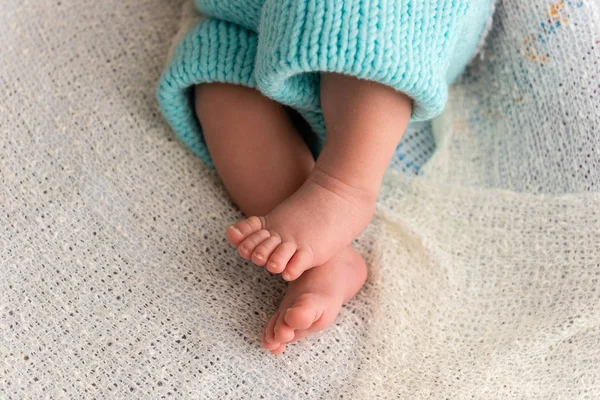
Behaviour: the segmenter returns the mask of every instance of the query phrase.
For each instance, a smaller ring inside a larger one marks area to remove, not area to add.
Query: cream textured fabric
[[[260,349],[259,332],[284,292],[282,281],[240,260],[222,237],[223,227],[240,216],[213,174],[177,140],[159,114],[154,91],[172,38],[177,29],[181,2],[143,0],[135,3],[113,0],[80,2],[3,0],[0,15],[0,239],[0,399],[86,398],[285,399],[591,399],[600,398],[600,174],[599,111],[600,7],[596,1],[505,0],[499,4],[483,61],[478,59],[450,94],[450,107],[432,126],[439,148],[417,178],[393,171],[387,176],[376,218],[356,243],[372,267],[368,284],[344,309],[333,328],[275,357]]]

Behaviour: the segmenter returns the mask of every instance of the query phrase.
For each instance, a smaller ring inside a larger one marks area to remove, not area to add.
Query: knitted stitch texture
[[[257,32],[260,19],[260,15],[264,0],[194,0],[194,3],[199,11],[205,15],[237,24]]]
[[[334,2],[283,0],[227,0],[194,0],[199,11],[215,18],[200,23],[181,43],[160,81],[158,95],[162,112],[180,138],[211,167],[212,165],[191,101],[190,88],[197,83],[218,81],[255,87],[267,96],[296,109],[307,121],[320,139],[313,152],[317,154],[325,139],[325,126],[320,106],[319,79],[321,72],[338,72],[386,84],[414,98],[413,121],[428,120],[440,114],[447,100],[448,86],[464,68],[476,50],[491,12],[490,0],[429,0],[425,1],[397,0],[366,1],[358,0]]]
[[[405,93],[414,99],[413,120],[426,120],[434,117],[442,111],[447,99],[448,85],[463,69],[476,48],[489,16],[490,0],[449,0],[405,1],[391,0],[370,1],[362,0],[332,2],[284,0],[266,0],[263,7],[256,70],[257,84],[263,93],[281,102],[298,108],[319,111],[319,72],[338,72],[385,84]]]

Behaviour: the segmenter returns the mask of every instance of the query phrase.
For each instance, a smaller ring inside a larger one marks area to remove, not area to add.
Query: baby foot
[[[366,227],[373,215],[377,193],[372,193],[352,186],[315,167],[306,181],[293,195],[265,216],[247,218],[228,228],[226,235],[230,243],[237,247],[241,256],[259,266],[265,266],[271,273],[281,273],[284,279],[290,281],[296,279],[305,271],[317,265],[322,265],[352,241]]]
[[[367,274],[367,269],[363,259],[357,251],[348,246],[327,263],[304,273],[301,277],[289,285],[285,296],[278,310],[269,321],[263,332],[262,339],[263,347],[275,354],[279,354],[284,351],[287,343],[298,341],[311,334],[325,329],[333,323],[343,304],[349,300],[358,292],[365,282]]]

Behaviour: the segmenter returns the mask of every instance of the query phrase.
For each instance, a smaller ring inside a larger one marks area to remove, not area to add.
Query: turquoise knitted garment
[[[265,95],[294,108],[305,118],[319,137],[321,147],[325,136],[325,128],[320,107],[319,80],[321,72],[336,72],[382,83],[406,94],[414,100],[412,119],[416,121],[431,119],[439,114],[446,104],[449,84],[461,73],[476,50],[491,13],[491,0],[195,0],[196,8],[211,17],[199,23],[180,43],[161,78],[158,89],[158,98],[163,114],[178,136],[209,166],[213,166],[204,142],[200,125],[195,115],[191,88],[197,83],[220,82],[244,85],[260,90]]]

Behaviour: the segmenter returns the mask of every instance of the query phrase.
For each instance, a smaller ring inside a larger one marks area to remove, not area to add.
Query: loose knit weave
[[[498,5],[482,59],[478,57],[450,89],[448,105],[432,125],[421,123],[405,135],[400,148],[406,156],[392,165],[408,174],[388,173],[373,222],[355,244],[369,263],[369,281],[326,332],[290,347],[278,358],[260,348],[260,332],[281,301],[286,283],[239,258],[222,237],[223,230],[242,215],[229,201],[217,175],[180,143],[160,114],[155,94],[169,44],[179,25],[179,1],[80,0],[76,2],[3,0],[0,15],[0,213],[0,399],[200,399],[204,400],[281,399],[370,400],[374,399],[579,400],[600,399],[600,87],[600,5],[597,1],[503,0]],[[407,162],[423,164],[418,177]],[[428,138],[437,137],[437,148],[433,156]]]
[[[241,84],[258,89],[264,94],[299,111],[318,135],[322,144],[325,137],[325,128],[320,108],[319,72],[336,72],[382,83],[405,93],[414,99],[413,121],[428,120],[439,114],[446,103],[448,86],[464,68],[477,49],[493,8],[493,0],[390,0],[372,1],[356,0],[332,2],[285,0],[229,0],[225,1],[195,0],[196,7],[211,18],[197,24],[179,45],[159,83],[158,98],[165,117],[179,136],[203,161],[212,166],[199,124],[195,117],[190,91],[195,84],[210,82]]]

